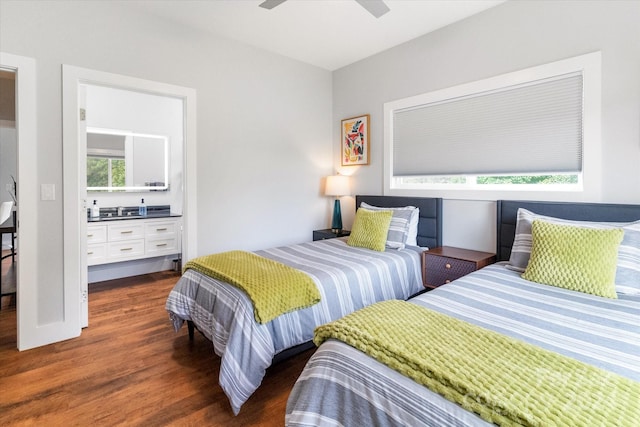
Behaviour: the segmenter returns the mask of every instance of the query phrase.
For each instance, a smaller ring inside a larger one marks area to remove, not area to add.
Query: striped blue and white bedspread
[[[516,273],[496,264],[485,268],[411,300],[416,303],[469,322],[525,341],[619,374],[636,381],[640,381],[640,297],[619,295],[619,299],[610,299],[525,281]],[[295,385],[288,401],[286,420],[289,426],[313,425],[332,426],[336,425],[417,426],[423,425],[454,426],[487,425],[485,421],[344,343],[337,341],[326,341],[313,355]],[[546,376],[541,381],[555,381]]]
[[[260,384],[275,354],[312,339],[314,328],[378,301],[393,299],[405,299],[422,289],[420,262],[420,248],[410,248],[380,252],[347,246],[343,239],[331,239],[254,252],[310,274],[321,294],[321,302],[311,307],[282,315],[263,325],[255,321],[252,304],[244,292],[235,287],[191,270],[185,272],[168,297],[166,307],[177,331],[185,320],[190,320],[213,342],[215,353],[221,357],[219,383],[228,397],[236,415],[242,406]]]

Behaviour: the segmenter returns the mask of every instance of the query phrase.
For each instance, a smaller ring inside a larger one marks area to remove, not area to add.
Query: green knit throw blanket
[[[467,409],[480,415],[485,420],[499,425],[554,426],[636,426],[640,419],[640,383],[561,355],[408,302],[393,300],[371,305],[334,322],[316,328],[314,342],[319,345],[328,338],[338,339],[364,352],[384,364]]]
[[[255,320],[260,323],[267,323],[282,314],[314,305],[320,301],[320,294],[313,280],[307,274],[278,262],[244,251],[230,251],[221,253],[199,257],[188,261],[183,270],[191,269],[229,283],[244,291],[253,303]]]

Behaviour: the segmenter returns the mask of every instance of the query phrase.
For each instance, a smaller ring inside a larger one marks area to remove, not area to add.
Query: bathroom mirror
[[[142,134],[120,130],[95,128],[87,127],[87,191],[132,191],[136,192],[153,191],[163,191],[169,189],[168,176],[168,138],[160,135]]]

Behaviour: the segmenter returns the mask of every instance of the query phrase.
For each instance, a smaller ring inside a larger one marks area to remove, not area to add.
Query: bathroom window
[[[125,162],[124,157],[119,157],[87,156],[87,187],[125,187]]]

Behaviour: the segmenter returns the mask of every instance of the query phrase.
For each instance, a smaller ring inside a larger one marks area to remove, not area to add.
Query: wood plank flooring
[[[89,305],[90,325],[78,338],[22,352],[16,350],[16,308],[4,306],[0,312],[0,426],[38,425],[55,426],[113,426],[117,425],[148,426],[280,426],[284,424],[285,405],[292,386],[313,351],[309,350],[270,368],[261,386],[244,406],[237,417],[233,416],[227,399],[218,383],[219,359],[213,352],[212,344],[199,334],[190,343],[185,326],[178,334],[174,332],[164,308],[166,297],[178,278],[174,272],[164,272],[90,285]]]

